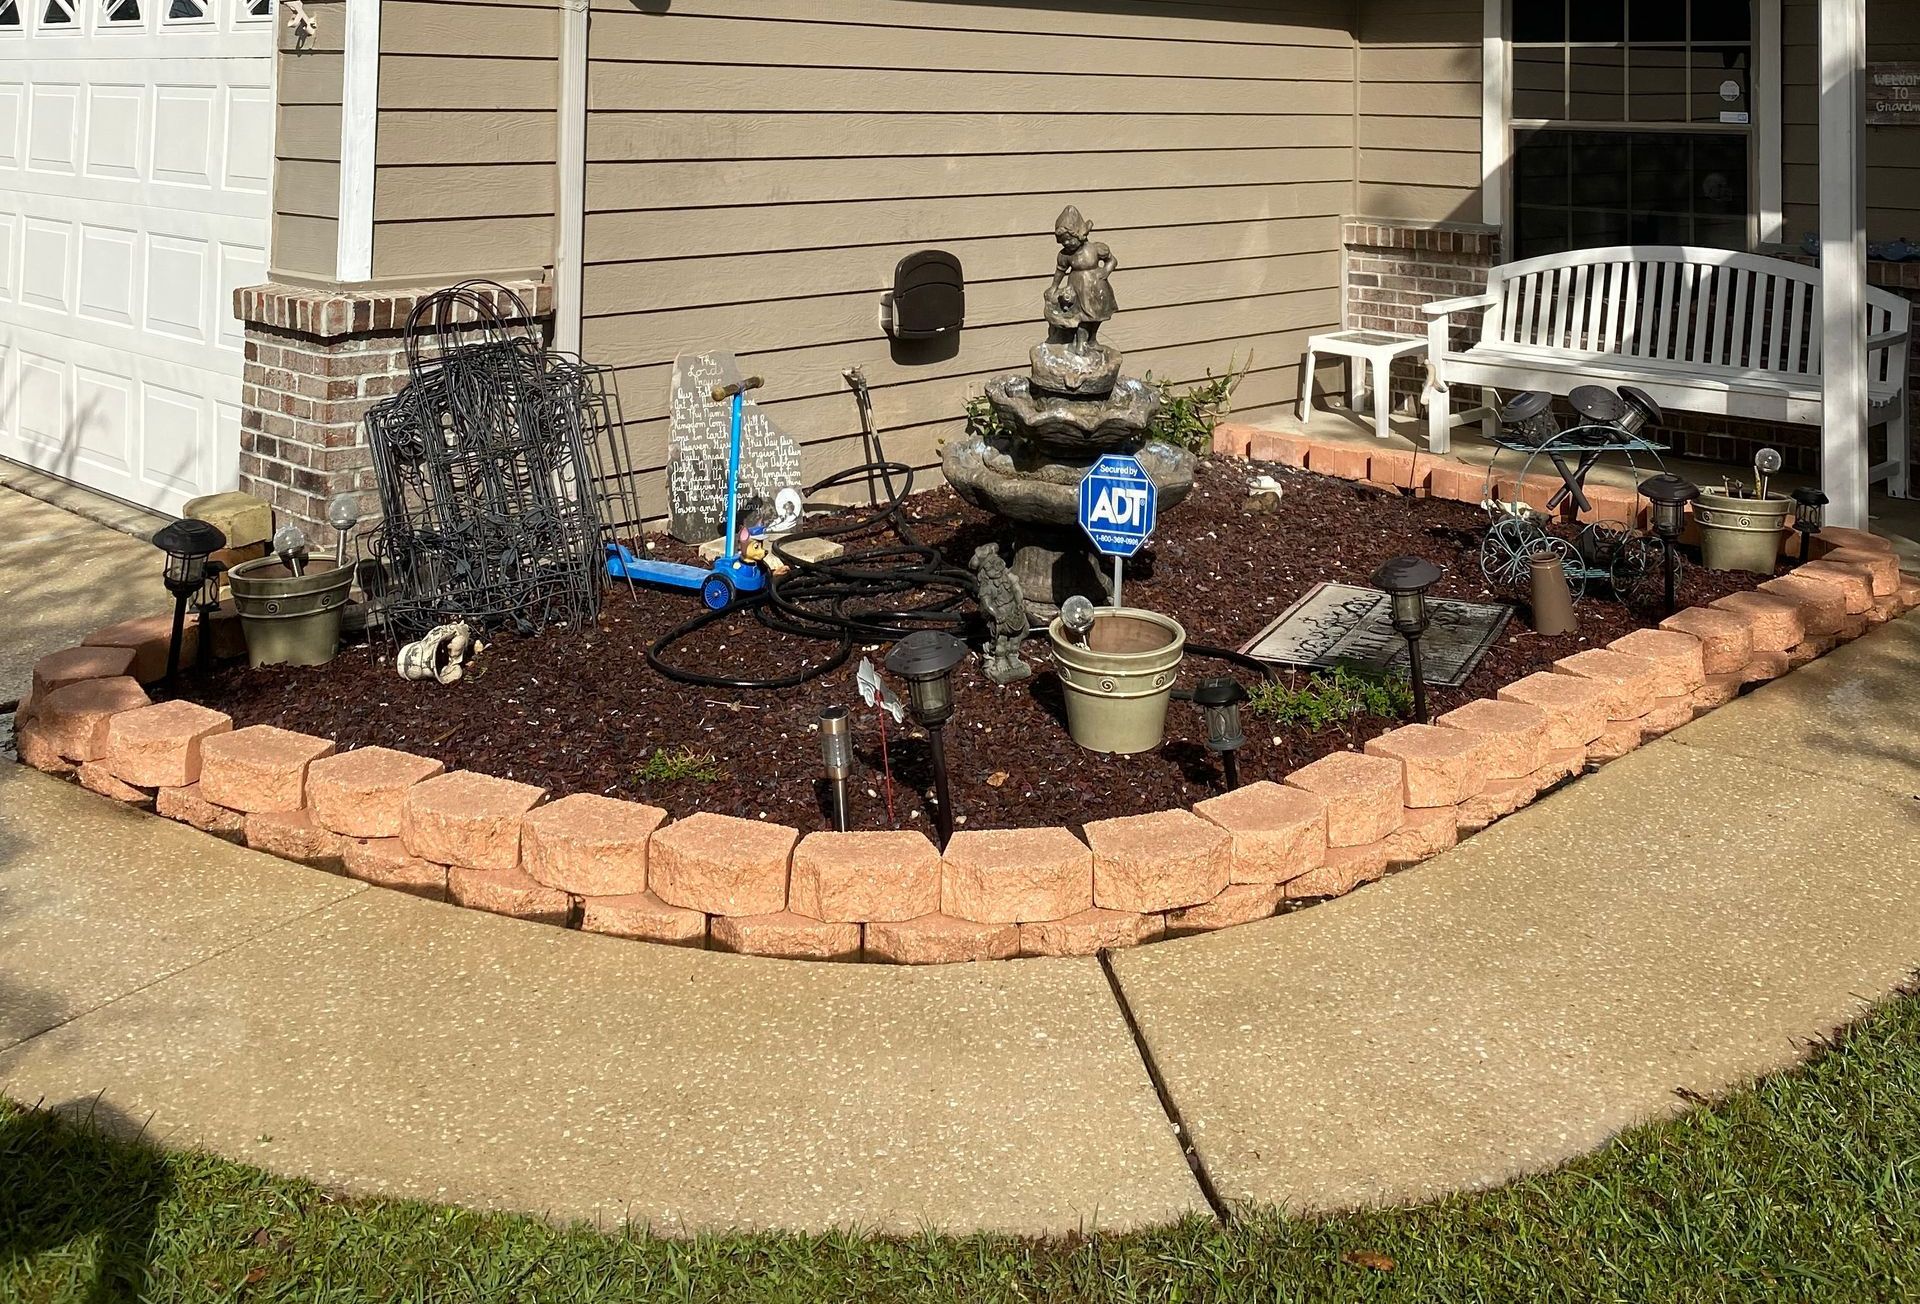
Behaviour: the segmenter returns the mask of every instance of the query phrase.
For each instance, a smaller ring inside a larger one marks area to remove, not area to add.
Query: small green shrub
[[[727,771],[714,754],[695,752],[690,746],[676,749],[656,749],[636,775],[636,781],[644,783],[666,783],[687,781],[705,783],[721,782],[727,778]]]
[[[1149,429],[1152,438],[1198,453],[1210,452],[1214,426],[1230,412],[1234,393],[1251,368],[1251,353],[1245,365],[1238,365],[1237,355],[1231,356],[1225,372],[1217,377],[1210,370],[1206,380],[1182,392],[1169,383],[1154,381],[1150,371],[1145,379],[1159,390],[1163,405]]]
[[[1341,666],[1328,671],[1313,671],[1301,682],[1264,684],[1251,691],[1249,707],[1257,715],[1283,728],[1298,728],[1311,733],[1369,716],[1387,719],[1403,719],[1412,709],[1411,685],[1405,678],[1373,676]]]

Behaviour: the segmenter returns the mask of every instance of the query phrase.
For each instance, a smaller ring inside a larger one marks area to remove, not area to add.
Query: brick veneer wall
[[[1424,336],[1429,327],[1420,307],[1426,303],[1484,292],[1487,270],[1500,262],[1500,234],[1495,228],[1478,226],[1413,226],[1358,219],[1344,225],[1347,296],[1343,320],[1347,329],[1363,329]],[[1417,359],[1405,359],[1395,365],[1391,387],[1396,411],[1419,412],[1426,373]]]
[[[410,313],[429,289],[379,290],[322,289],[273,283],[236,289],[233,310],[246,327],[238,488],[271,504],[279,521],[300,523],[317,543],[332,541],[332,531],[324,525],[328,498],[344,491],[373,492],[374,485],[362,419],[369,405],[398,391],[405,383],[404,329]],[[543,338],[550,323],[552,293],[545,283],[519,282],[507,286],[524,299]],[[502,303],[499,311],[512,316],[511,306]]]

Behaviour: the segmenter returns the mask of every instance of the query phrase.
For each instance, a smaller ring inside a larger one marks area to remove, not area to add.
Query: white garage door
[[[231,289],[265,279],[273,126],[271,0],[0,0],[0,454],[144,506],[172,512],[191,496],[231,487],[237,471],[242,336],[231,310]]]

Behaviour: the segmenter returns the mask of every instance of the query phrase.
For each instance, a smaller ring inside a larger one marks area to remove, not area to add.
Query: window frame
[[[1607,122],[1514,117],[1515,54],[1520,44],[1513,39],[1515,5],[1538,0],[1483,0],[1483,206],[1487,222],[1498,226],[1511,258],[1517,205],[1516,148],[1520,135],[1540,128],[1620,132],[1745,133],[1748,153],[1747,249],[1784,240],[1782,137],[1783,85],[1782,0],[1750,0],[1751,17],[1748,66],[1748,120],[1747,124]],[[1626,51],[1633,43],[1573,42],[1569,35],[1560,48],[1610,45]],[[1697,48],[1709,49],[1736,43],[1707,41]],[[1693,41],[1684,43],[1691,77]],[[1554,43],[1528,42],[1528,48],[1541,48]],[[1672,48],[1673,42],[1657,41],[1646,44]]]

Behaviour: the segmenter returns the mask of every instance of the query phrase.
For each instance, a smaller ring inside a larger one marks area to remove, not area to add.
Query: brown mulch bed
[[[643,654],[654,638],[698,613],[694,595],[614,586],[596,631],[497,637],[470,679],[450,687],[401,681],[386,643],[348,647],[328,666],[309,669],[228,667],[190,689],[190,696],[232,714],[238,725],[267,723],[335,738],[342,748],[379,744],[440,758],[447,764],[539,784],[553,793],[598,792],[660,805],[679,816],[701,809],[784,822],[809,831],[825,826],[815,721],[826,704],[857,705],[850,663],[796,690],[742,693],[686,687],[652,672]],[[1454,501],[1410,499],[1286,468],[1205,462],[1193,498],[1163,515],[1153,548],[1127,572],[1127,602],[1177,617],[1195,642],[1238,647],[1321,580],[1365,584],[1380,562],[1399,553],[1419,553],[1442,566],[1441,596],[1490,600],[1476,559],[1485,513]],[[1026,684],[1000,689],[982,678],[973,659],[956,674],[957,717],[947,729],[956,815],[966,829],[1066,824],[1187,805],[1221,791],[1196,709],[1175,701],[1162,749],[1136,758],[1103,757],[1080,750],[1066,735],[1060,689],[1040,639],[1026,645],[1037,675]],[[1599,596],[1580,602],[1581,634],[1549,639],[1534,634],[1523,605],[1465,686],[1431,692],[1435,714],[1658,619]],[[771,633],[749,617],[736,615],[675,648],[674,661],[713,673],[772,676],[824,655],[828,645]],[[1357,747],[1400,722],[1370,718],[1314,733],[1280,733],[1249,713],[1242,780],[1275,779],[1330,752]],[[996,537],[995,523],[942,488],[912,497],[907,507],[922,536],[962,565],[980,540]],[[925,740],[889,726],[895,809],[901,827],[929,827],[922,794],[930,782]],[[874,712],[856,708],[858,761],[865,771],[853,786],[853,828],[889,827]],[[728,777],[720,781],[644,782],[637,774],[655,750],[684,748],[713,755]],[[1683,606],[1752,586],[1756,578],[1694,568],[1684,572]],[[1246,508],[1246,481],[1263,470],[1281,480],[1286,496],[1277,511],[1251,515]],[[1218,662],[1188,658],[1183,684],[1222,669]],[[878,665],[886,648],[867,650]]]

